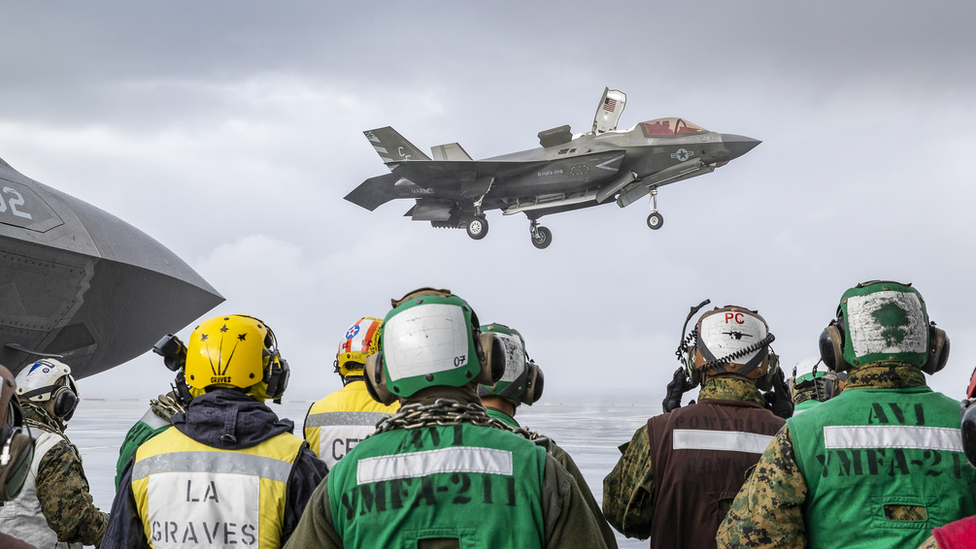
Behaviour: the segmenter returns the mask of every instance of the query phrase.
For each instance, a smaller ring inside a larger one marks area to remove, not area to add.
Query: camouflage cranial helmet
[[[381,327],[383,321],[377,318],[369,317],[363,317],[351,326],[345,333],[338,348],[335,366],[337,372],[345,379],[351,376],[363,376],[362,370],[368,356],[379,351]]]
[[[479,384],[479,395],[483,397],[490,396],[495,396],[507,399],[517,406],[520,402],[531,405],[541,398],[544,384],[544,377],[540,368],[528,358],[525,348],[525,340],[518,331],[501,324],[495,323],[481,326],[482,334],[494,333],[504,348],[504,372],[501,378],[491,385]]]
[[[482,376],[484,356],[481,346],[477,317],[466,301],[446,291],[412,292],[387,314],[381,328],[381,348],[378,366],[381,370],[383,380],[374,380],[373,386],[383,385],[396,397],[409,397],[424,388],[434,386],[451,386],[458,387],[474,382],[483,381],[492,382],[491,376]],[[380,372],[366,372],[371,379]]]
[[[943,367],[948,356],[949,343],[944,332],[930,324],[925,303],[920,293],[909,284],[887,281],[872,281],[860,284],[844,292],[837,310],[837,318],[821,333],[820,348],[824,363],[833,370],[844,370],[879,361],[897,361],[912,364],[931,374]]]

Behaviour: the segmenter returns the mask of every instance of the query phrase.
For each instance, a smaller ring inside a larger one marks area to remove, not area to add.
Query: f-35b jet
[[[664,218],[657,209],[658,187],[706,174],[751,150],[761,142],[748,137],[712,132],[681,118],[664,118],[643,122],[623,131],[616,128],[626,102],[626,95],[618,90],[605,89],[590,132],[573,135],[568,124],[538,133],[542,147],[477,161],[473,161],[458,142],[432,147],[433,160],[389,126],[363,132],[392,173],[367,179],[344,198],[370,211],[395,198],[415,199],[416,203],[405,215],[417,221],[429,221],[434,228],[465,228],[472,239],[479,240],[487,236],[488,224],[484,212],[499,208],[505,216],[524,212],[528,219],[532,244],[540,249],[550,246],[553,233],[537,221],[545,215],[611,203],[624,207],[650,194],[651,211],[646,223],[654,231],[663,227]]]

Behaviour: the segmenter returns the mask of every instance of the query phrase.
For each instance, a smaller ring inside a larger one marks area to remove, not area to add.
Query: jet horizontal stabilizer
[[[379,176],[367,179],[344,197],[344,199],[370,211],[374,210],[381,205],[398,198],[399,194],[396,192],[395,187],[401,179],[400,175],[390,174]]]

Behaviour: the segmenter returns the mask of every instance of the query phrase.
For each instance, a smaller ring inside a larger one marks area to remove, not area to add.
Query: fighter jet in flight
[[[149,350],[162,335],[175,333],[224,300],[216,290],[171,251],[131,225],[87,203],[24,176],[0,158],[0,362],[15,372],[43,356],[58,357],[72,368],[72,375],[80,379],[115,367]]]
[[[367,179],[344,198],[370,211],[395,198],[415,199],[415,205],[404,215],[418,221],[429,221],[433,227],[464,228],[473,240],[485,238],[489,226],[484,212],[499,208],[505,216],[524,212],[529,220],[532,245],[541,249],[550,246],[553,234],[537,220],[545,215],[612,203],[624,207],[650,194],[651,210],[646,223],[654,231],[663,227],[664,218],[657,209],[658,187],[706,174],[751,150],[761,142],[752,138],[712,132],[681,118],[663,118],[643,122],[625,130],[617,130],[617,123],[626,103],[626,95],[618,90],[605,89],[590,132],[573,135],[568,124],[538,133],[542,147],[477,161],[472,160],[458,142],[432,147],[433,160],[390,127],[363,132],[392,173]]]

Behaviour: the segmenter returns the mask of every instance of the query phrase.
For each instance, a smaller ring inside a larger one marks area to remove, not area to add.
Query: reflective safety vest
[[[540,548],[545,545],[542,497],[546,453],[544,449],[515,434],[489,427],[460,424],[394,430],[375,435],[360,443],[354,452],[336,464],[327,478],[329,503],[335,529],[347,549],[389,547],[417,547],[418,540],[434,538],[458,539],[460,547],[503,547]]]
[[[976,513],[976,472],[967,462],[962,449],[959,403],[924,386],[906,389],[851,389],[787,421],[799,469],[809,489],[803,509],[809,548],[839,547],[858,548],[916,547],[924,542],[933,528]]]
[[[375,427],[378,422],[399,410],[399,403],[386,406],[372,399],[369,395],[364,381],[351,381],[346,386],[315,403],[310,409],[304,425],[304,436],[313,452],[331,468],[357,444],[375,431]]]
[[[40,430],[31,430],[35,436],[33,460],[21,491],[16,498],[0,506],[0,531],[36,547],[64,549],[82,549],[82,543],[73,543],[59,542],[55,531],[50,528],[43,513],[36,486],[40,463],[49,450],[65,439],[57,434]]]
[[[281,434],[249,448],[231,451],[213,448],[193,440],[176,429],[169,429],[138,447],[132,471],[132,488],[139,516],[143,522],[147,539],[154,548],[186,548],[204,546],[280,547],[288,478],[303,444],[302,440],[288,433]]]

